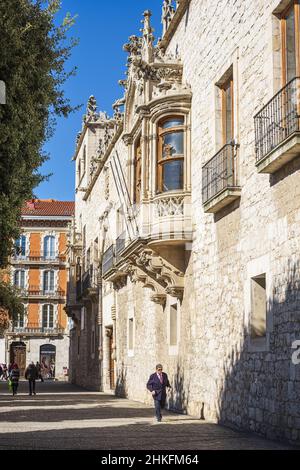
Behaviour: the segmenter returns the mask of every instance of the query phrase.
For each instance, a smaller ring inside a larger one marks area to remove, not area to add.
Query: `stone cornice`
[[[136,113],[144,112],[151,113],[151,109],[158,105],[166,103],[178,103],[178,107],[179,106],[184,102],[188,102],[190,104],[192,97],[192,93],[187,91],[186,93],[175,93],[157,97],[153,99],[148,103],[140,106],[136,109]]]
[[[162,39],[159,43],[158,47],[161,49],[166,50],[181,20],[189,5],[191,0],[181,0],[172,19],[168,28]]]

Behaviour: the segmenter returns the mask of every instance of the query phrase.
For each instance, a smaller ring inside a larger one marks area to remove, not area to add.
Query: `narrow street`
[[[19,449],[59,449],[138,450],[198,450],[207,449],[211,450],[232,449],[289,449],[289,447],[279,443],[270,442],[250,434],[233,431],[224,427],[185,416],[166,412],[162,423],[156,423],[153,418],[153,409],[143,404],[101,393],[90,392],[66,383],[53,382],[37,383],[37,396],[28,396],[27,382],[20,382],[18,396],[12,397],[8,390],[7,383],[0,381],[0,450]]]

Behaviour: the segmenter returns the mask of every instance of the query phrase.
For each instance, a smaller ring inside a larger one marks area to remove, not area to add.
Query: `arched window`
[[[21,235],[15,242],[16,255],[22,257],[26,256],[26,237],[25,235]]]
[[[54,290],[54,271],[50,271],[50,270],[48,271],[44,271],[43,276],[43,290],[46,292],[53,292]]]
[[[158,151],[157,192],[164,192],[174,190],[179,190],[183,189],[184,175],[184,117],[180,116],[170,117],[160,122],[158,128]]]
[[[49,304],[45,304],[44,306],[43,304],[42,315],[42,327],[45,328],[53,328],[54,326],[54,309],[53,305]]]
[[[24,288],[25,288],[25,270],[16,270],[14,274],[14,286],[21,289]]]
[[[46,236],[44,239],[44,257],[47,258],[55,258],[55,236],[51,235],[52,236]]]

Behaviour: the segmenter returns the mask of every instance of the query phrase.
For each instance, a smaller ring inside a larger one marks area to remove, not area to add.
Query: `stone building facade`
[[[91,96],[74,157],[76,168],[76,191],[75,220],[69,243],[71,295],[67,311],[77,323],[72,335],[72,365],[74,381],[150,403],[151,399],[144,384],[157,362],[162,362],[174,387],[168,399],[169,408],[253,431],[270,438],[300,442],[300,365],[295,350],[300,334],[299,260],[300,234],[300,190],[297,181],[300,171],[299,100],[300,48],[300,6],[298,1],[270,0],[252,2],[224,0],[213,3],[206,0],[183,0],[175,2],[163,0],[163,36],[155,46],[149,10],[144,13],[142,36],[131,36],[124,48],[129,54],[127,79],[119,81],[125,90],[123,97],[115,102],[113,119],[97,111],[95,99]],[[93,372],[83,376],[89,366]]]
[[[66,262],[66,248],[68,232],[68,225],[71,224],[74,213],[74,202],[57,201],[52,200],[31,200],[23,207],[21,217],[21,236],[16,242],[15,254],[10,261],[10,273],[11,281],[20,291],[24,307],[24,313],[13,319],[1,342],[0,351],[0,362],[6,363],[17,362],[22,373],[31,361],[44,363],[44,378],[66,378],[69,365],[69,320],[64,309],[66,304],[67,279]]]

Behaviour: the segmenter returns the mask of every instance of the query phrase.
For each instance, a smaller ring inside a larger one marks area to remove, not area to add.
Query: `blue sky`
[[[40,168],[43,174],[53,173],[49,180],[43,183],[33,191],[38,198],[52,198],[60,200],[74,200],[74,165],[71,161],[75,148],[75,138],[81,128],[82,116],[85,112],[87,100],[92,93],[97,98],[98,110],[106,111],[110,116],[112,112],[112,103],[123,95],[123,88],[118,84],[118,80],[125,78],[127,54],[122,49],[123,44],[127,42],[129,35],[140,34],[142,14],[147,8],[153,12],[152,23],[155,30],[154,34],[156,39],[161,36],[162,27],[160,23],[162,0],[62,0],[62,10],[58,18],[62,19],[68,11],[73,15],[77,14],[76,24],[71,28],[70,35],[79,39],[79,45],[73,49],[71,58],[66,65],[66,69],[70,70],[75,64],[78,68],[77,75],[69,79],[64,85],[65,93],[73,105],[84,104],[80,110],[71,114],[67,119],[62,118],[58,119],[54,136],[46,143],[45,149],[51,158]]]

